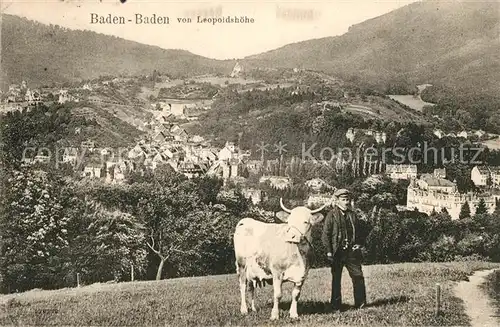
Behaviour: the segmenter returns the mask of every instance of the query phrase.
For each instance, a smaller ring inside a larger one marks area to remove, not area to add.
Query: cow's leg
[[[246,277],[246,271],[245,267],[239,266],[238,269],[239,280],[240,288],[241,301],[240,312],[243,314],[247,314],[248,310],[246,300],[246,282],[247,284]]]
[[[271,320],[274,320],[279,319],[279,302],[281,298],[282,294],[281,293],[282,285],[282,281],[279,276],[274,275],[273,278],[274,299],[274,301],[272,310],[271,315]]]
[[[255,280],[251,280],[249,283],[249,288],[251,303],[251,308],[253,312],[255,312],[257,311],[255,305],[255,291],[257,283],[257,281]]]
[[[300,295],[302,286],[302,282],[299,282],[294,284],[294,287],[292,291],[292,300],[290,310],[290,317],[293,318],[298,318],[297,305]]]

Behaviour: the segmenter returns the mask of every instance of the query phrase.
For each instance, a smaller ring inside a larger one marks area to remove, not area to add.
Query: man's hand
[[[327,259],[330,264],[334,264],[332,263],[334,262],[332,253],[327,253]]]
[[[352,248],[353,251],[356,251],[361,249],[362,248],[361,245],[357,244],[354,244]]]

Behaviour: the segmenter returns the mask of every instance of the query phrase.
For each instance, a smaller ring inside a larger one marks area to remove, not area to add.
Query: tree
[[[193,179],[197,186],[195,187],[200,198],[203,203],[208,204],[212,203],[216,203],[217,197],[222,187],[223,183],[222,179],[215,176],[204,176]]]
[[[12,290],[26,290],[34,287],[43,288],[52,288],[60,285],[57,277],[61,272],[63,265],[61,257],[68,245],[68,228],[69,220],[64,211],[64,201],[65,197],[62,181],[49,174],[28,169],[11,171],[2,179],[3,187],[0,220],[0,237],[1,241],[0,264],[0,273],[3,277],[3,284]]]
[[[90,250],[86,258],[88,264],[86,269],[93,268],[92,271],[98,273],[100,281],[108,280],[112,278],[115,280],[123,280],[132,269],[141,271],[144,267],[147,252],[145,242],[145,230],[143,224],[131,215],[117,210],[109,211],[97,206],[95,210],[94,218],[88,228]]]
[[[500,200],[496,198],[495,199],[495,207],[494,214],[499,215],[500,213]]]
[[[468,203],[467,201],[462,205],[461,210],[459,216],[460,219],[469,218],[470,218],[470,208]]]
[[[218,224],[228,219],[221,219],[221,211],[217,204],[212,206],[204,204],[196,189],[196,185],[190,181],[186,181],[180,184],[168,187],[150,186],[150,193],[138,203],[138,214],[145,220],[148,231],[147,245],[159,260],[156,276],[157,281],[162,278],[164,268],[168,263],[169,272],[173,274],[179,273],[179,267],[184,267],[192,265],[194,261],[204,257],[206,253],[205,249],[214,241],[214,235],[218,235]]]
[[[478,215],[487,213],[487,209],[486,204],[484,198],[481,198],[477,206],[476,207],[475,215]]]

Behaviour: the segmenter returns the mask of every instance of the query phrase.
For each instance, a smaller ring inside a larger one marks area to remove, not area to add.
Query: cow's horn
[[[328,204],[329,203],[325,203],[324,205],[319,208],[312,210],[311,211],[312,214],[319,212],[325,208]]]
[[[286,208],[283,203],[283,201],[281,197],[280,199],[280,205],[283,210],[288,213],[291,213],[291,210]]]

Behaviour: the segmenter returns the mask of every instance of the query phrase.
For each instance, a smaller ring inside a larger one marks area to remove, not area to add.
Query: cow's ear
[[[324,215],[320,213],[315,213],[317,214],[313,214],[313,216],[311,220],[311,224],[313,225],[317,223],[318,223],[324,219]]]
[[[288,213],[284,211],[281,211],[276,213],[276,217],[279,221],[283,222],[287,222],[288,216],[289,218],[289,213]]]

